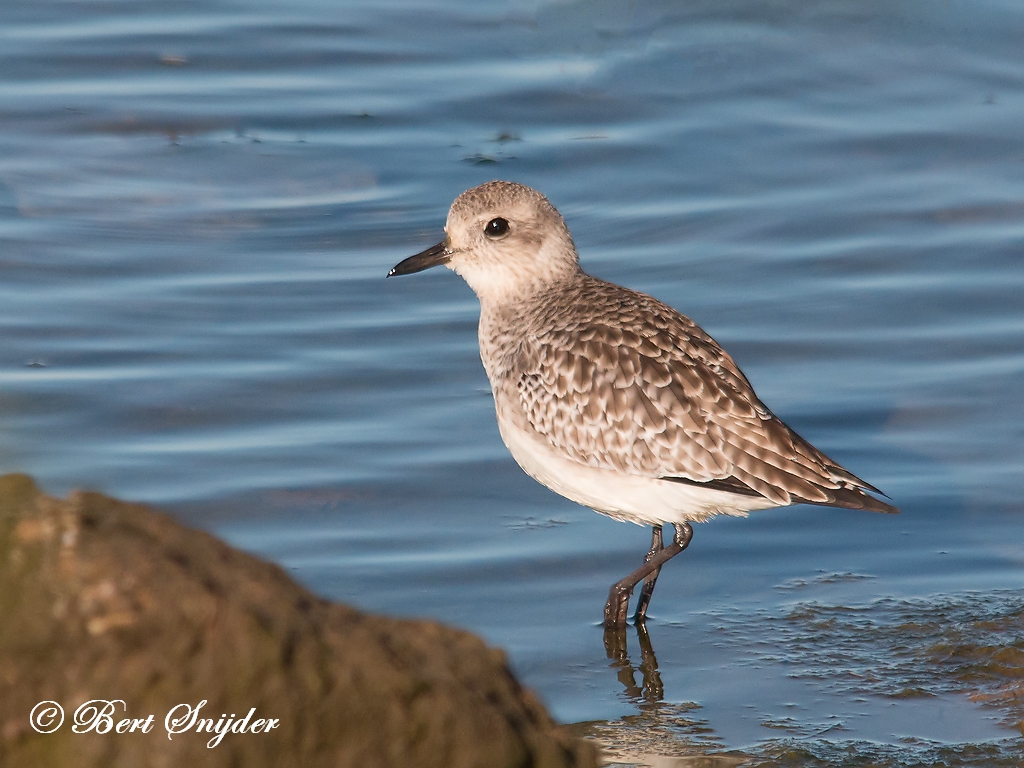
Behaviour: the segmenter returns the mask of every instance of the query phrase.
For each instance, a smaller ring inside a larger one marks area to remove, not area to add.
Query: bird
[[[651,545],[641,566],[611,586],[603,615],[606,629],[626,626],[631,592],[643,581],[632,621],[642,626],[662,565],[689,546],[694,524],[719,515],[746,516],[749,512],[799,503],[896,514],[898,508],[876,497],[886,495],[839,465],[787,426],[760,399],[731,356],[694,321],[652,296],[593,277],[581,268],[577,250],[564,219],[543,194],[516,182],[492,181],[462,192],[451,205],[441,242],[396,264],[386,276],[408,275],[442,264],[460,275],[480,299],[479,350],[491,387],[500,435],[514,459],[527,474],[556,493],[614,519],[652,526]],[[663,528],[672,525],[672,543],[664,544]]]

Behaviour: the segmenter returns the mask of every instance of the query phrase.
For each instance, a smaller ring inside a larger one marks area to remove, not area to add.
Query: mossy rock
[[[429,621],[408,621],[368,615],[318,598],[291,580],[281,568],[236,550],[207,533],[193,530],[156,511],[93,493],[74,493],[65,501],[41,494],[27,476],[0,476],[0,765],[39,768],[219,766],[468,768],[596,766],[596,749],[555,724],[538,700],[514,679],[502,654],[473,635]],[[164,715],[179,703],[194,706],[205,699],[200,717],[217,718],[222,714],[278,720],[277,727],[265,733],[227,733],[215,748],[206,746],[212,735],[190,731],[167,738]],[[120,700],[113,719],[154,717],[149,733],[73,733],[75,711],[84,701]],[[51,734],[38,733],[29,722],[34,705],[45,700],[61,703],[67,716],[63,725]]]

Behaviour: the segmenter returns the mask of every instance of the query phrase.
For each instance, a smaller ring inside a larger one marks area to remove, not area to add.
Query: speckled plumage
[[[872,509],[881,503],[860,489],[872,489],[794,433],[763,404],[730,356],[691,320],[651,297],[579,273],[574,279],[540,295],[517,313],[517,332],[502,353],[485,357],[485,367],[500,398],[521,409],[528,427],[572,460],[588,466],[671,482],[709,483],[751,499],[759,496],[779,505],[801,502]],[[693,520],[708,516],[697,510]],[[494,350],[500,346],[491,342],[485,349]]]
[[[650,524],[696,520],[801,502],[885,512],[897,510],[865,492],[878,491],[837,464],[785,426],[760,400],[730,356],[693,321],[652,297],[597,279],[583,272],[565,222],[546,198],[525,186],[495,181],[462,194],[451,207],[442,261],[463,276],[481,299],[480,352],[494,394],[500,431],[513,456],[529,474],[559,493],[613,517]],[[498,216],[509,222],[508,232],[492,239],[483,228]]]

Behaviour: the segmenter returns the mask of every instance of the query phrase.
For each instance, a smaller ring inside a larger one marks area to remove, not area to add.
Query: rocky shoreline
[[[284,571],[149,508],[92,493],[75,492],[66,501],[43,494],[25,475],[0,476],[0,764],[35,768],[173,766],[359,766],[587,768],[598,765],[597,748],[554,722],[537,698],[518,684],[501,652],[471,634],[435,623],[373,616],[319,598],[291,580]],[[65,720],[56,729],[57,705]]]

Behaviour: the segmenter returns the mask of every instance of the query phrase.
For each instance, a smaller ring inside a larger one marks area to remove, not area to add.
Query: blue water
[[[476,351],[477,300],[459,278],[443,270],[384,281],[392,264],[440,239],[447,206],[460,191],[495,177],[520,181],[543,191],[566,217],[588,271],[653,294],[697,320],[731,352],[769,406],[821,449],[888,493],[904,511],[898,518],[801,506],[698,526],[690,549],[664,570],[652,607],[651,634],[668,702],[693,702],[725,746],[745,747],[776,735],[763,720],[788,703],[846,718],[847,737],[886,742],[907,736],[966,743],[1006,737],[998,712],[957,694],[910,700],[855,698],[786,671],[785,657],[743,666],[760,641],[723,642],[716,628],[722,614],[752,617],[809,601],[851,604],[1024,590],[1024,53],[1024,5],[1005,1],[542,2],[329,2],[284,0],[0,3],[0,471],[28,471],[54,494],[82,486],[159,505],[279,563],[320,594],[373,610],[434,618],[472,629],[508,650],[513,667],[563,721],[604,720],[628,715],[640,706],[606,658],[598,621],[609,584],[637,565],[649,542],[646,530],[608,520],[549,493],[518,470],[498,437],[488,385]]]

